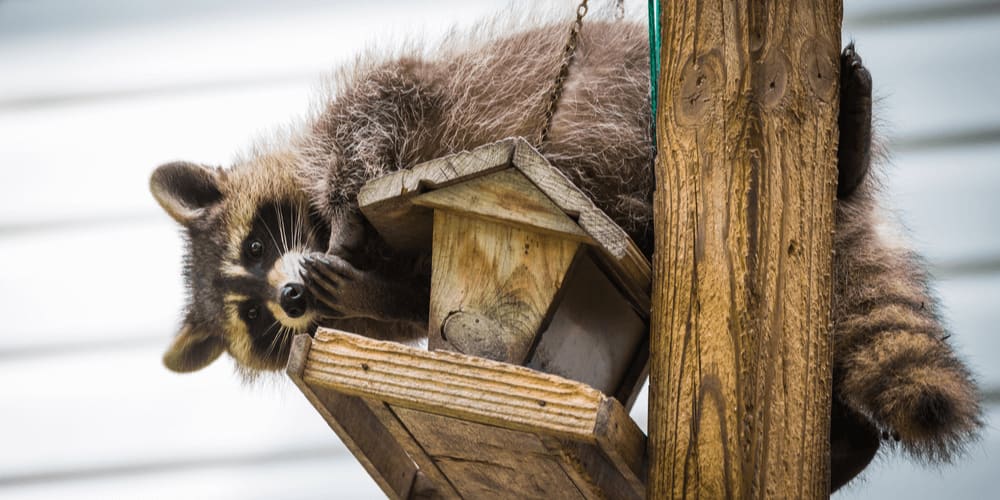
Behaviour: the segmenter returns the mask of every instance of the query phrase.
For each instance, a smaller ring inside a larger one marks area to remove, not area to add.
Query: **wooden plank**
[[[599,407],[607,397],[589,386],[526,368],[446,351],[431,352],[391,342],[378,341],[334,330],[320,329],[313,341],[302,377],[310,387],[325,388],[353,395],[380,399],[394,406],[402,406],[469,421],[529,432],[539,432],[592,443]]]
[[[521,229],[508,225],[473,218],[437,209],[434,216],[434,251],[432,257],[431,293],[429,323],[429,348],[444,349],[520,365],[525,362],[561,288],[579,247],[577,242]]]
[[[480,217],[490,221],[507,223],[523,229],[593,244],[593,240],[571,219],[517,170],[509,168],[498,172],[462,182],[458,184],[421,195],[412,200],[415,205],[461,213],[468,216]]]
[[[611,498],[620,499],[641,500],[645,498],[645,487],[636,488],[625,479],[621,471],[617,470],[595,446],[573,441],[544,437],[543,441],[552,453],[560,457],[560,464],[567,476],[573,480],[583,497],[595,499]]]
[[[406,427],[464,497],[469,499],[490,498],[558,498],[577,499],[581,496],[556,460],[535,434],[469,422],[397,406],[393,408]]]
[[[607,400],[602,405],[598,415],[596,429],[597,445],[630,487],[640,498],[644,498],[646,494],[647,473],[648,469],[647,440],[646,436],[629,416],[627,411],[615,400]]]
[[[730,3],[685,0],[660,2],[662,29],[660,96],[657,112],[656,262],[651,338],[650,433],[650,498],[826,498],[829,494],[829,431],[832,351],[830,325],[830,305],[835,187],[841,2],[837,0],[773,4],[747,1]]]
[[[410,492],[410,497],[443,498],[461,498],[438,467],[434,463],[420,444],[414,438],[400,420],[395,409],[380,401],[362,398],[375,416],[392,436],[396,442],[406,453],[416,466],[418,474],[423,476],[422,483],[418,488],[416,477]]]
[[[306,333],[295,336],[286,372],[366,470],[388,497],[398,499],[407,499],[416,474],[416,466],[365,402],[361,399],[321,388],[315,388],[305,379],[306,365],[311,349],[312,339]]]
[[[422,163],[416,167],[397,171],[374,180],[362,187],[357,199],[361,211],[383,238],[393,247],[402,250],[430,250],[431,211],[413,205],[411,198],[428,190],[445,187],[456,182],[467,180],[505,168],[509,165],[514,145],[508,140],[486,145],[478,148]]]
[[[563,174],[549,164],[545,158],[526,141],[519,138],[516,142],[512,163],[519,170],[565,212],[575,219],[584,232],[597,242],[599,250],[606,260],[607,268],[617,279],[618,285],[623,287],[628,296],[635,301],[638,310],[644,313],[649,309],[649,290],[652,274],[649,262],[628,235],[603,212]]]

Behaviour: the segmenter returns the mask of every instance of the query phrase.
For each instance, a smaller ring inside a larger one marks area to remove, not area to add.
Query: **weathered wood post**
[[[654,259],[650,408],[650,498],[826,498],[829,490],[829,423],[831,376],[830,310],[833,206],[835,200],[839,54],[842,5],[840,0],[710,2],[701,0],[660,0],[662,38],[657,117],[657,192],[655,198],[657,253]]]

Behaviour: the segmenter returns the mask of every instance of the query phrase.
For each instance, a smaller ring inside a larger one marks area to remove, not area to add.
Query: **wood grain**
[[[408,457],[416,468],[418,475],[422,476],[424,483],[417,485],[418,478],[414,477],[409,494],[410,498],[417,497],[445,499],[456,499],[461,497],[448,480],[444,474],[427,454],[422,445],[410,432],[402,422],[395,409],[383,402],[375,399],[365,398],[360,398],[370,409],[373,417],[378,420]],[[389,449],[396,449],[392,446],[385,446]]]
[[[437,466],[441,468],[463,497],[468,499],[491,498],[555,498],[578,499],[580,495],[576,487],[560,466],[559,457],[552,455],[536,434],[468,422],[416,410],[397,407],[395,409],[401,420]]]
[[[524,140],[517,140],[515,147],[512,163],[559,207],[576,220],[585,233],[595,240],[608,270],[627,294],[637,305],[637,310],[646,315],[650,305],[649,294],[652,273],[649,262],[624,230],[617,225],[563,174],[551,166],[546,159]]]
[[[357,200],[359,207],[364,215],[386,241],[395,248],[408,251],[429,249],[431,230],[430,210],[413,204],[412,199],[419,194],[509,167],[514,148],[513,140],[505,140],[482,146],[474,150],[458,153],[426,162],[409,169],[400,170],[368,182],[359,192]]]
[[[341,430],[347,430],[345,441],[360,460],[376,455],[366,444],[388,439],[385,448],[401,455],[418,472],[410,473],[406,491],[391,488],[384,490],[393,498],[516,498],[645,498],[645,437],[619,402],[584,384],[513,365],[442,351],[434,352],[321,328],[305,351],[297,349],[294,361],[297,382],[313,394],[340,394],[344,398],[365,402],[370,412],[369,426],[345,425],[337,418],[348,417],[335,408],[322,409]],[[373,475],[384,478],[394,465],[383,460],[368,460],[376,469]],[[318,404],[338,404],[335,400],[318,399]]]
[[[302,379],[310,386],[328,388],[352,395],[378,399],[390,404],[446,415],[464,420],[531,432],[542,432],[577,440],[592,441],[597,412],[606,396],[589,386],[526,368],[446,351],[431,352],[391,342],[378,341],[342,332],[321,329],[313,340]]]
[[[289,376],[388,497],[398,499],[407,499],[410,495],[410,490],[417,470],[413,462],[362,399],[329,390],[315,389],[303,379],[307,358],[310,352],[311,340],[309,335],[301,334],[295,337],[286,371]]]
[[[540,191],[517,169],[511,168],[472,179],[452,186],[434,190],[413,199],[415,205],[461,213],[490,221],[501,222],[527,230],[593,244],[593,240],[571,219],[544,194]]]
[[[519,365],[525,362],[561,288],[579,247],[578,242],[522,229],[509,225],[469,217],[439,208],[434,215],[434,225],[429,326],[429,348],[446,349]]]
[[[626,479],[628,472],[620,469],[613,464],[609,466],[607,456],[600,448],[578,442],[548,437],[543,437],[542,441],[549,449],[552,454],[559,457],[559,462],[567,476],[573,481],[583,498],[592,499],[603,499],[607,498],[618,499],[641,500],[645,498],[645,486],[632,483]]]
[[[651,343],[650,430],[650,492],[652,498],[820,498],[829,495],[828,453],[831,370],[830,305],[833,216],[834,212],[841,1],[765,2],[660,1],[662,28],[660,99],[657,115],[656,249]]]

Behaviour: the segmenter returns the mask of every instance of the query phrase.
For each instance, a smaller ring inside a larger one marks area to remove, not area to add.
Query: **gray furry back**
[[[556,24],[459,47],[448,43],[430,59],[414,53],[376,64],[364,63],[342,72],[337,86],[341,91],[311,124],[300,179],[321,213],[335,218],[351,206],[362,184],[385,173],[510,136],[537,137],[543,125],[548,95],[557,72],[567,33],[565,24]],[[651,208],[652,176],[650,164],[646,27],[635,23],[592,21],[587,23],[548,138],[541,151],[630,233],[645,250],[651,250]]]

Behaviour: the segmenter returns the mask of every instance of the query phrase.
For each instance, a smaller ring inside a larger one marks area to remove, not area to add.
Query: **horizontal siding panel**
[[[6,359],[0,366],[0,413],[3,417],[0,436],[5,452],[0,454],[0,487],[12,478],[39,475],[56,471],[126,468],[138,464],[165,462],[170,463],[274,454],[289,449],[329,449],[347,453],[321,417],[285,377],[276,376],[248,386],[241,384],[227,358],[202,371],[184,376],[170,372],[160,364],[161,349],[153,347],[115,349],[17,360]]]
[[[81,217],[139,213],[149,215],[159,211],[148,189],[149,176],[155,166],[167,161],[182,159],[217,165],[230,163],[236,151],[249,146],[253,139],[292,121],[293,117],[306,113],[309,93],[308,85],[281,86],[158,97],[134,101],[123,101],[0,113],[0,137],[4,137],[4,146],[0,151],[0,209],[0,227],[27,226],[41,222],[76,219]]]
[[[980,261],[1000,258],[1000,226],[996,218],[1000,211],[1000,143],[991,145],[934,151],[906,152],[895,155],[883,173],[885,189],[884,203],[908,230],[907,235],[917,249],[936,266],[948,266],[965,261]]]
[[[985,129],[996,130],[1000,125],[1000,101],[996,97],[995,89],[1000,88],[1000,66],[989,63],[1000,50],[1000,15],[949,19],[935,22],[894,25],[886,27],[868,26],[854,28],[848,23],[844,25],[843,39],[845,43],[853,39],[872,75],[876,96],[881,97],[876,108],[877,115],[885,122],[882,132],[892,139],[899,140],[911,137],[933,137],[944,134]]]
[[[930,0],[846,0],[844,4],[844,24],[848,26],[861,25],[879,27],[896,24],[927,23],[939,22],[943,19],[995,15],[1000,14],[1000,5],[994,0],[953,0],[949,2]]]
[[[200,499],[227,500],[267,500],[284,499],[309,500],[349,499],[353,500],[384,499],[384,494],[351,456],[307,458],[303,459],[293,457],[284,462],[226,466],[206,466],[195,468],[89,478],[82,478],[3,486],[0,482],[0,499],[20,500],[67,499],[82,500],[132,499],[155,500]]]
[[[995,392],[1000,391],[1000,335],[997,334],[1000,323],[1000,308],[997,301],[1000,296],[1000,273],[992,273],[966,276],[941,280],[938,285],[938,293],[942,301],[944,318],[952,333],[951,343],[967,362],[979,380],[982,387]]]
[[[995,424],[988,424],[981,441],[969,447],[966,454],[952,464],[936,467],[924,466],[905,459],[900,453],[883,453],[881,459],[876,459],[862,475],[861,479],[831,497],[835,500],[885,499],[978,499],[995,498],[997,467],[996,459],[1000,456],[1000,433]],[[1000,422],[1000,404],[988,407],[987,422]]]
[[[138,339],[157,339],[165,346],[179,324],[184,297],[181,275],[181,249],[179,232],[165,215],[156,223],[131,223],[38,233],[28,233],[0,238],[0,261],[5,262],[4,279],[0,281],[0,294],[6,314],[3,328],[0,332],[0,355],[15,353],[28,349],[45,355],[45,349],[61,350],[67,346],[81,347],[90,342],[118,340],[128,343]]]
[[[468,24],[506,5],[506,1],[468,2],[449,0],[430,4],[401,2],[390,8],[379,2],[299,2],[279,8],[273,3],[212,2],[204,7],[187,1],[187,8],[164,1],[141,3],[103,0],[75,8],[50,0],[15,6],[0,3],[0,18],[7,17],[9,24],[32,23],[41,29],[33,36],[22,28],[5,35],[0,31],[0,73],[0,107],[43,98],[100,96],[109,91],[153,90],[221,82],[292,80],[306,82],[332,68],[336,62],[351,59],[377,39],[393,47],[415,33],[441,34],[452,24]],[[76,13],[75,19],[62,19],[63,30],[45,34],[46,13],[67,8]],[[155,18],[148,14],[161,11]]]

